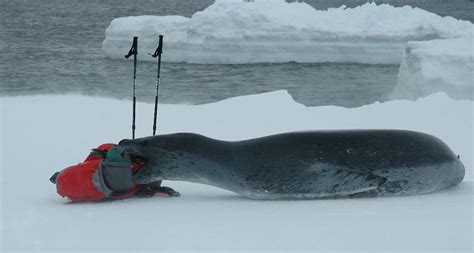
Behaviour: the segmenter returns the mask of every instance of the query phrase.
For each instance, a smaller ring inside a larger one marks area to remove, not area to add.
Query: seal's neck
[[[159,174],[163,180],[186,181],[211,185],[219,187],[226,188],[225,186],[230,184],[234,175],[232,165],[234,149],[228,142],[211,139],[200,135],[181,133],[168,136],[163,136],[159,139],[153,139],[158,142],[150,145],[155,147],[153,153],[149,157],[153,157],[152,162],[153,171]]]
[[[224,188],[229,185],[233,174],[232,169],[228,163],[224,163],[225,159],[232,159],[226,156],[224,158],[220,150],[207,150],[179,151],[171,155],[177,159],[170,159],[168,164],[164,165],[162,171],[164,180],[185,181],[206,184]]]

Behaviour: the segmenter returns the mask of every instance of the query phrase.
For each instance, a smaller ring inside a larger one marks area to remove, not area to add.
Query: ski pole
[[[163,35],[159,35],[159,44],[156,50],[152,56],[152,57],[156,58],[158,56],[157,74],[156,85],[156,92],[155,101],[154,116],[153,135],[155,135],[157,127],[157,120],[158,100],[159,93],[160,77],[161,59],[163,44]]]
[[[134,57],[134,66],[133,85],[133,107],[132,126],[132,139],[135,139],[135,131],[136,125],[135,127],[136,109],[136,71],[137,63],[138,43],[138,37],[134,35],[133,39],[133,43],[127,55],[124,57],[128,59],[132,54]]]

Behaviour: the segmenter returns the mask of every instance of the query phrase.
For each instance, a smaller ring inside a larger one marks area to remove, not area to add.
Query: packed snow
[[[288,3],[283,0],[257,0],[252,2],[239,0],[217,0],[214,4],[188,18],[180,16],[143,16],[125,17],[114,19],[106,30],[106,37],[103,43],[102,50],[107,57],[122,58],[129,50],[133,36],[139,36],[139,59],[154,61],[147,53],[153,53],[157,45],[159,34],[164,34],[165,38],[163,60],[173,62],[204,63],[248,63],[271,62],[342,62],[375,64],[384,63],[399,64],[403,53],[404,44],[409,41],[464,37],[472,34],[473,26],[472,22],[459,20],[449,17],[442,17],[418,8],[413,8],[409,6],[399,7],[383,4],[368,3],[354,8],[343,7],[324,10],[317,10],[305,3],[292,2]]]
[[[400,68],[397,85],[392,96],[395,98],[405,98],[414,99],[437,92],[442,91],[446,92],[450,97],[458,99],[474,99],[474,41],[471,37],[461,39],[449,39],[414,42],[408,42],[406,46],[404,56]]]
[[[80,96],[41,96],[0,98],[1,114],[1,213],[1,249],[5,251],[90,251],[184,251],[236,250],[247,251],[383,251],[389,248],[394,251],[472,251],[473,201],[472,177],[473,159],[473,101],[453,100],[441,92],[415,101],[393,101],[349,109],[335,106],[307,107],[294,101],[285,90],[268,93],[234,98],[215,103],[196,106],[180,105],[159,105],[159,133],[194,132],[218,139],[239,140],[289,131],[323,129],[382,128],[415,130],[435,135],[445,141],[455,153],[459,154],[466,168],[466,178],[458,187],[432,194],[402,197],[300,201],[254,201],[217,188],[181,182],[164,182],[182,193],[182,197],[175,198],[130,199],[97,203],[68,204],[68,200],[60,198],[48,179],[53,172],[82,161],[90,149],[106,142],[117,142],[121,139],[130,137],[131,102]],[[153,104],[138,103],[137,133],[141,137],[152,133]]]

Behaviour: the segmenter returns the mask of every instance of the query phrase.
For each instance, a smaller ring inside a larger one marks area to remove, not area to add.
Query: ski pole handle
[[[162,54],[163,44],[163,37],[164,37],[163,35],[159,35],[159,44],[157,48],[152,56],[152,57],[156,58],[158,56]]]
[[[131,47],[127,55],[125,55],[126,60],[127,59],[132,55],[136,56],[138,53],[138,36],[134,36],[133,38],[133,42]]]

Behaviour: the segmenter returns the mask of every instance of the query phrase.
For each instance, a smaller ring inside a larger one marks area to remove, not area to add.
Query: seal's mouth
[[[146,157],[143,153],[140,145],[136,140],[124,139],[119,142],[118,146],[119,146],[124,149],[126,153],[130,156],[131,160],[135,162],[138,161],[146,162],[147,161]]]

